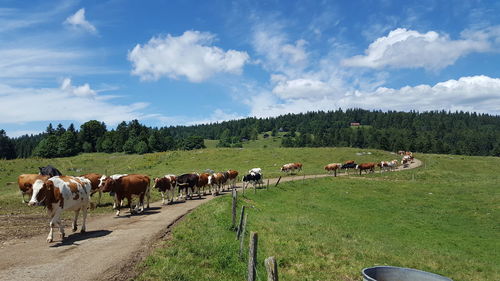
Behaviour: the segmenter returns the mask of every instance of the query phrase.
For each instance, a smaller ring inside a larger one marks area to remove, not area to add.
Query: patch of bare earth
[[[24,239],[32,237],[38,235],[42,232],[46,232],[48,228],[48,222],[47,215],[35,214],[10,214],[8,215],[0,215],[0,225],[3,227],[0,227],[0,245],[7,243],[13,239]]]

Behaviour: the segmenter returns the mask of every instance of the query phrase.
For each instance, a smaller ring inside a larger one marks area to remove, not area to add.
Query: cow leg
[[[115,209],[117,210],[116,215],[117,216],[121,215],[120,214],[120,210],[122,206],[122,204],[121,204],[123,200],[123,198],[117,197],[119,196],[115,194],[115,205],[116,205]]]
[[[88,209],[88,204],[89,206],[90,201],[82,207],[83,211],[82,209],[82,226],[80,231],[81,233],[85,233],[86,231],[86,221]]]
[[[77,221],[80,209],[76,210],[74,212],[74,217],[72,226],[72,230],[74,233],[77,229]]]
[[[21,191],[22,201],[22,203],[28,203],[27,200],[26,202],[24,197],[25,193]]]
[[[51,219],[49,221],[49,233],[46,240],[48,244],[49,243],[53,242],[53,229],[55,225],[54,215],[53,211],[49,211],[49,216]]]
[[[144,211],[144,200],[145,194],[141,194],[139,198],[139,204],[138,202],[139,209],[139,213],[143,213]],[[147,197],[147,194],[146,195]]]
[[[129,202],[130,206],[129,204],[129,209],[131,214],[137,213],[138,205],[138,204],[133,208],[132,209],[133,203],[133,198],[131,194],[129,198],[127,195],[127,198]]]
[[[48,243],[53,242],[53,229],[57,224],[59,227],[59,232],[61,240],[65,237],[64,228],[64,227],[60,219],[60,215],[62,211],[60,208],[56,208],[56,210],[51,212],[51,215],[50,213],[51,219],[49,224],[50,226],[50,230],[47,240]]]
[[[162,205],[165,205],[165,197],[164,192],[160,191],[161,196],[162,200]]]

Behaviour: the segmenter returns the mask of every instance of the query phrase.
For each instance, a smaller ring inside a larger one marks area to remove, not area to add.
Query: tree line
[[[500,116],[463,112],[430,111],[424,112],[371,111],[360,109],[324,111],[295,114],[288,114],[276,117],[264,118],[253,117],[216,123],[187,126],[174,126],[158,128],[152,128],[141,124],[136,120],[121,123],[114,129],[108,130],[104,122],[92,120],[81,125],[78,131],[72,124],[66,129],[60,123],[54,128],[51,123],[43,134],[10,138],[0,129],[0,158],[22,158],[34,156],[46,158],[72,156],[82,152],[103,152],[145,153],[180,149],[187,150],[205,148],[204,139],[219,140],[217,147],[241,147],[243,142],[257,139],[260,133],[269,133],[271,137],[282,136],[280,144],[284,147],[352,147],[381,149],[391,151],[404,150],[428,153],[438,153],[470,155],[487,155],[500,156]],[[358,122],[361,126],[350,126]]]

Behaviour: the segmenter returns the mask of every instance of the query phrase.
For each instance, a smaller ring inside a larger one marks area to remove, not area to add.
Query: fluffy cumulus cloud
[[[55,120],[69,120],[83,122],[94,119],[103,121],[108,124],[113,125],[125,120],[155,118],[160,118],[160,116],[141,113],[149,104],[141,102],[130,104],[119,105],[109,100],[117,97],[100,95],[87,84],[80,86],[73,86],[70,79],[65,79],[59,88],[26,88],[14,87],[0,83],[0,119],[2,124],[17,124],[31,122],[44,121],[49,122]]]
[[[227,73],[240,74],[245,63],[249,60],[249,56],[246,52],[242,52],[234,50],[225,51],[218,47],[212,45],[215,38],[213,34],[205,32],[193,31],[186,31],[180,36],[176,37],[169,34],[165,36],[154,37],[147,43],[143,45],[137,44],[133,50],[129,52],[128,58],[133,64],[132,74],[140,76],[144,80],[156,80],[164,76],[175,79],[181,77],[185,77],[192,82],[201,82],[211,77],[217,73]]]
[[[378,38],[374,42],[370,44],[364,55],[359,55],[343,60],[343,65],[357,67],[380,68],[386,67],[401,68],[423,68],[431,70],[439,70],[455,63],[456,60],[472,52],[483,52],[491,49],[491,45],[487,35],[481,36],[476,32],[464,33],[461,39],[457,40],[450,39],[449,36],[432,31],[425,33],[420,33],[416,31],[399,28],[390,32],[387,36]]]
[[[84,30],[91,33],[97,33],[97,30],[94,25],[93,25],[88,21],[86,20],[85,15],[85,9],[81,8],[74,14],[66,18],[66,19],[64,23],[70,26]]]
[[[78,97],[95,97],[96,95],[96,91],[90,88],[89,84],[87,83],[81,86],[73,86],[71,82],[71,79],[67,78],[65,78],[62,83],[60,89],[64,91],[65,92]]]
[[[338,108],[360,108],[380,110],[399,110],[403,111],[416,110],[420,111],[437,110],[466,111],[487,113],[499,115],[500,111],[498,107],[500,103],[500,78],[494,78],[482,76],[461,77],[457,80],[450,80],[431,85],[408,86],[397,89],[379,87],[375,90],[366,92],[355,90],[350,90],[342,93],[318,95],[313,99],[301,95],[293,96],[283,96],[277,97],[275,93],[269,92],[264,92],[252,98],[248,103],[251,107],[251,115],[262,117],[273,116],[289,113],[323,110],[330,110]]]
[[[254,28],[252,43],[255,50],[263,59],[261,62],[264,67],[269,70],[275,72],[281,72],[291,76],[297,75],[297,72],[300,72],[307,67],[309,63],[308,54],[306,50],[307,41],[300,39],[292,43],[277,23],[267,23],[265,24],[257,24]]]
[[[333,90],[330,85],[326,83],[319,80],[300,78],[302,79],[286,80],[278,81],[272,92],[282,99],[300,98],[311,99],[315,99],[319,97],[327,96],[333,92]]]

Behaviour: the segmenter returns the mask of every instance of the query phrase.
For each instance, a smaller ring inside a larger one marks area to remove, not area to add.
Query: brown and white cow
[[[380,167],[381,172],[386,171],[392,171],[397,168],[398,164],[398,162],[397,160],[394,160],[390,161],[382,161],[377,164],[378,167]]]
[[[218,195],[221,191],[222,187],[225,182],[226,179],[224,173],[218,172],[219,173],[215,173],[210,176],[209,177],[209,185],[213,186],[212,187],[212,194],[213,196]]]
[[[86,174],[79,176],[86,178],[90,180],[92,188],[91,189],[91,196],[98,192],[99,196],[98,195],[98,200],[97,205],[100,205],[102,195],[102,191],[99,188],[99,183],[100,185],[102,175],[101,174],[93,173],[88,173],[90,174]]]
[[[175,175],[171,174],[167,175],[163,177],[154,179],[154,188],[156,188],[160,191],[162,198],[162,204],[165,204],[166,200],[168,203],[172,203],[174,199],[175,195],[175,190],[177,178]]]
[[[209,180],[210,174],[208,173],[200,173],[199,176],[197,184],[198,191],[201,192],[203,191],[203,195],[206,195],[206,188],[208,188],[208,192],[211,192],[211,185],[209,185]]]
[[[147,204],[146,208],[149,208],[150,192],[150,179],[148,176],[139,174],[128,174],[115,179],[111,177],[106,177],[101,187],[102,192],[114,192],[115,194],[116,210],[117,208],[116,216],[120,215],[121,203],[126,197],[129,203],[131,214],[144,211],[144,197],[147,196]],[[132,210],[132,196],[139,196],[139,202],[136,207]]]
[[[373,173],[376,165],[378,164],[373,162],[369,162],[367,163],[363,163],[356,165],[356,169],[358,169],[361,176],[362,171],[365,171],[366,173],[370,172]]]
[[[70,210],[75,212],[72,231],[77,231],[77,220],[80,210],[83,212],[83,221],[81,229],[82,234],[86,231],[86,221],[87,211],[90,201],[91,184],[90,180],[82,177],[62,176],[56,176],[44,181],[38,178],[33,185],[33,193],[28,205],[33,206],[43,204],[47,207],[47,211],[50,218],[50,231],[46,242],[53,242],[53,228],[58,224],[61,239],[65,237],[64,228],[60,216],[63,211]]]
[[[283,172],[288,173],[292,173],[296,171],[296,170],[299,171],[302,169],[302,163],[296,162],[294,163],[289,163],[282,166],[280,170]]]
[[[28,195],[31,198],[33,191],[32,187],[33,187],[34,182],[38,179],[42,180],[44,182],[50,178],[51,177],[46,175],[32,174],[22,174],[18,176],[18,184],[21,194],[23,203],[29,203],[25,200],[24,195]]]
[[[342,164],[338,163],[333,163],[326,165],[324,168],[328,173],[332,173],[332,171],[335,177],[337,176],[337,170],[340,169]]]
[[[230,184],[230,188],[234,188],[236,185],[236,183],[238,175],[238,171],[229,169],[225,174],[226,178],[226,182],[229,186]]]
[[[117,204],[120,204],[123,208],[124,204],[124,200],[120,201],[122,202],[117,202],[117,199],[114,192],[110,192],[110,197],[111,195],[114,199],[113,205],[113,209],[116,209]],[[99,181],[99,183],[98,187],[102,194],[102,188],[105,182],[106,178],[108,178],[108,176],[104,175],[102,175]],[[119,179],[121,177],[129,175],[127,174],[114,174],[110,176],[109,177],[115,180]],[[130,204],[130,202],[127,203]]]

